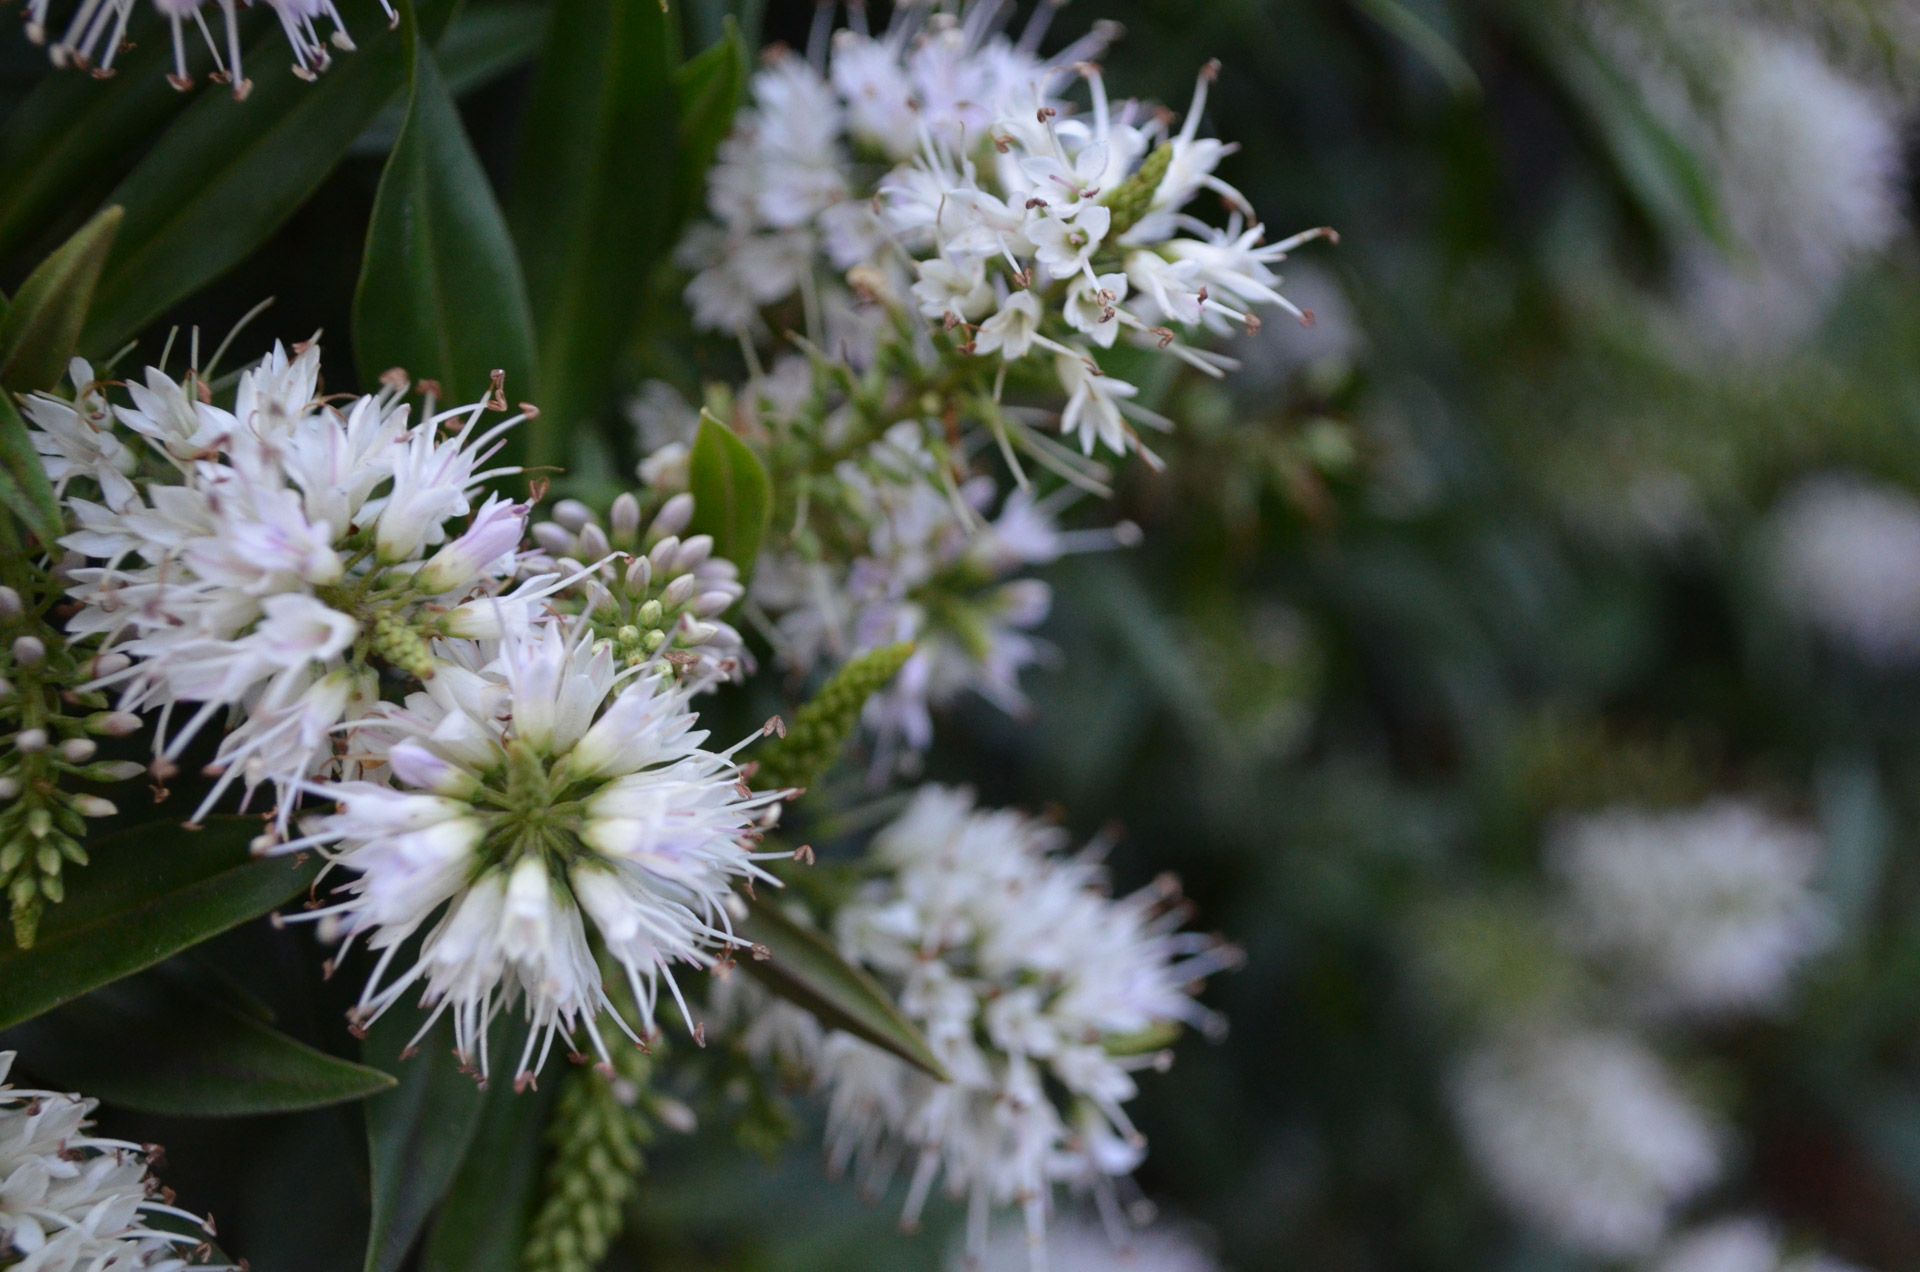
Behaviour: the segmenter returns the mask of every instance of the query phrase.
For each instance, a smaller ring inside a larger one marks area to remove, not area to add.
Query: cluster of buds
[[[62,636],[45,622],[45,602],[31,602],[13,587],[0,586],[0,829],[0,883],[9,901],[15,941],[22,947],[32,945],[44,904],[64,897],[63,871],[66,864],[86,865],[86,820],[114,815],[116,805],[97,794],[66,789],[73,782],[109,783],[129,780],[145,771],[140,762],[97,759],[98,736],[125,736],[137,730],[140,722],[129,713],[106,710],[106,700],[99,692],[78,687],[127,663],[117,653],[86,660],[75,657]]]
[[[598,635],[612,641],[618,659],[629,668],[658,660],[670,666],[679,678],[699,688],[740,680],[751,666],[741,636],[724,618],[745,593],[736,563],[714,555],[714,540],[704,533],[682,537],[695,515],[694,497],[685,491],[664,500],[648,522],[640,496],[626,491],[613,501],[604,525],[592,508],[575,499],[560,500],[553,508],[553,519],[532,525],[531,533],[539,551],[523,563],[523,571],[560,571],[574,579],[563,605],[587,617]]]

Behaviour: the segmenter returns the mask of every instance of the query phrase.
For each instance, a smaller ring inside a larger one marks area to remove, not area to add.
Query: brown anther
[[[541,412],[536,405],[529,402],[521,402],[517,404],[519,410],[528,420],[540,418]]]
[[[523,1093],[529,1089],[537,1090],[537,1081],[535,1075],[529,1071],[517,1076],[514,1083],[514,1089],[517,1094]]]
[[[212,393],[210,385],[196,376],[195,380],[196,388],[196,395],[203,405],[212,405]]]
[[[1317,320],[1312,310],[1303,310],[1300,319],[1300,326],[1309,328],[1313,327]],[[1255,324],[1258,320],[1249,315],[1250,324]],[[1250,325],[1249,331],[1257,331],[1257,325]]]
[[[1032,268],[1018,270],[1012,276],[1012,281],[1015,287],[1020,290],[1026,290],[1031,288],[1034,276]]]
[[[349,1024],[348,1029],[349,1034],[359,1040],[364,1040],[368,1035],[368,1029],[363,1025],[356,1022]]]
[[[102,67],[92,69],[89,73],[91,77],[97,80],[105,80],[113,78],[117,73],[116,69]]]
[[[1055,108],[1043,106],[1036,111],[1036,117],[1038,122],[1044,123],[1057,116],[1058,112]]]
[[[776,736],[783,739],[787,738],[787,729],[783,718],[777,714],[770,717],[763,725],[761,731],[762,736]]]
[[[167,77],[168,84],[177,91],[185,92],[190,90],[193,86],[192,77],[180,75],[176,73],[170,73]]]
[[[379,377],[379,382],[383,387],[401,392],[407,391],[411,385],[411,379],[405,368],[398,366],[394,366],[381,373]]]
[[[992,137],[993,144],[998,152],[1002,154],[1010,153],[1012,147],[1012,143],[1010,138],[1002,135]]]
[[[693,1031],[694,1040],[697,1046],[703,1048],[706,1046],[706,1033],[704,1021],[697,1023]]]
[[[1176,337],[1175,333],[1170,329],[1163,326],[1148,329],[1150,333],[1159,337],[1158,344],[1159,349],[1164,350],[1169,347]]]
[[[254,86],[250,79],[242,79],[234,86],[233,95],[235,101],[244,102],[250,96]]]
[[[508,408],[504,392],[505,374],[504,369],[492,369],[490,373],[490,392],[485,409],[504,413]]]
[[[330,981],[338,969],[335,960],[329,958],[322,963],[322,969],[323,981]]]
[[[420,1048],[416,1045],[411,1045],[403,1049],[398,1058],[402,1061],[410,1060],[419,1054]]]
[[[813,848],[809,845],[803,844],[793,853],[793,860],[798,864],[808,866],[815,864],[816,858]]]
[[[429,379],[421,379],[417,386],[420,393],[424,396],[439,398],[444,396],[444,391],[441,385],[437,380]]]
[[[1221,68],[1221,63],[1219,59],[1215,58],[1207,61],[1201,68],[1200,75],[1210,83],[1217,81]]]
[[[1045,200],[1036,196],[1029,198],[1026,202],[1025,206],[1028,210],[1039,208],[1043,209],[1049,206]]]
[[[590,1058],[587,1054],[576,1051],[573,1051],[568,1054],[567,1058],[569,1062],[577,1066],[584,1065],[588,1062]]]
[[[1245,315],[1245,329],[1248,335],[1258,334],[1263,325],[1263,320],[1258,316],[1250,312]],[[1302,322],[1304,326],[1311,326],[1313,322],[1312,315],[1308,313],[1303,316]]]

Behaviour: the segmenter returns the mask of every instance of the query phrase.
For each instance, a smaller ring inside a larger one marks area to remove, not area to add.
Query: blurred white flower
[[[1740,1217],[1713,1222],[1678,1235],[1652,1266],[1652,1272],[1858,1272],[1851,1265],[1818,1252],[1791,1254],[1784,1249],[1776,1229],[1763,1219]]]
[[[1050,1272],[1220,1272],[1220,1264],[1193,1234],[1168,1224],[1113,1233],[1083,1217],[1049,1226],[1042,1250],[1037,1252],[1025,1229],[1015,1223],[996,1226],[981,1253],[969,1254],[966,1242],[956,1242],[946,1259],[949,1272],[1026,1272],[1038,1265]]]
[[[901,1008],[918,1025],[953,1081],[941,1084],[847,1034],[829,1035],[819,1061],[829,1093],[828,1155],[835,1170],[855,1162],[867,1187],[882,1188],[903,1155],[913,1164],[903,1220],[913,1226],[933,1186],[943,1174],[950,1193],[970,1198],[974,1252],[981,1253],[988,1205],[1019,1205],[1031,1233],[1043,1232],[1056,1183],[1103,1191],[1140,1164],[1146,1145],[1122,1107],[1136,1092],[1133,1073],[1169,1063],[1164,1048],[1183,1023],[1217,1031],[1220,1022],[1191,997],[1202,978],[1237,962],[1237,952],[1211,938],[1178,930],[1187,916],[1169,880],[1117,900],[1105,895],[1103,873],[1090,853],[1064,856],[1065,834],[1010,811],[975,811],[971,792],[928,786],[873,843],[872,858],[887,871],[840,909],[834,924],[842,949],[896,991]]]
[[[731,752],[708,752],[684,690],[648,672],[619,673],[609,644],[550,621],[484,649],[442,641],[443,662],[402,707],[383,704],[367,719],[358,742],[382,762],[394,785],[360,781],[316,788],[340,806],[335,814],[309,819],[303,836],[273,851],[316,849],[353,873],[325,906],[302,914],[348,946],[358,937],[380,956],[353,1015],[362,1029],[418,984],[430,1013],[414,1041],[451,1009],[459,1053],[482,1074],[488,1073],[487,1026],[522,997],[533,1028],[513,1071],[524,1081],[539,1070],[557,1036],[578,1052],[581,1029],[604,1060],[609,1055],[595,1018],[613,1010],[587,937],[589,919],[606,956],[623,971],[640,1013],[639,1028],[614,1017],[635,1038],[652,1032],[661,982],[687,1015],[671,966],[710,967],[731,938],[725,903],[737,878],[770,880],[750,847],[782,794],[747,792]],[[407,938],[430,922],[413,966],[392,966]]]
[[[147,1170],[152,1148],[88,1134],[97,1101],[55,1092],[16,1088],[6,1082],[16,1053],[0,1050],[0,1263],[11,1272],[96,1272],[135,1268],[148,1272],[179,1272],[190,1265],[211,1272],[232,1272],[231,1265],[212,1265],[202,1232],[212,1235],[212,1223],[175,1207]],[[154,1220],[185,1221],[179,1226],[157,1227]]]
[[[1868,663],[1889,666],[1920,662],[1920,501],[1902,489],[1842,476],[1822,476],[1805,479],[1785,496],[1772,515],[1772,579],[1779,596],[1801,619]]]
[[[1712,1015],[1780,1006],[1795,970],[1832,937],[1833,918],[1811,884],[1822,855],[1818,837],[1742,801],[1720,800],[1692,811],[1656,814],[1622,808],[1580,817],[1560,827],[1549,846],[1547,863],[1568,889],[1566,929],[1572,944],[1624,978],[1631,993],[1651,1008]]]
[[[1606,1258],[1649,1252],[1663,1236],[1673,1209],[1715,1180],[1721,1169],[1719,1134],[1704,1112],[1683,1093],[1660,1059],[1631,1036],[1599,1032],[1538,1032],[1487,1044],[1465,1060],[1450,1083],[1450,1096],[1470,1153],[1495,1192],[1517,1216],[1568,1247]]]

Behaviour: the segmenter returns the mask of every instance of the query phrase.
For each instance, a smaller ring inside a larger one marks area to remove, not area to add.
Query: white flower
[[[1111,348],[1123,324],[1119,319],[1119,305],[1127,298],[1129,283],[1125,273],[1110,273],[1077,280],[1070,289],[1065,304],[1065,319],[1070,327],[1088,335],[1102,348]]]
[[[970,1251],[967,1242],[958,1240],[948,1254],[948,1272],[1029,1272],[1033,1266],[1043,1266],[1049,1272],[1221,1272],[1219,1263],[1194,1234],[1164,1222],[1143,1230],[1112,1231],[1083,1217],[1051,1225],[1038,1247],[1021,1224],[1000,1224],[981,1250]]]
[[[1022,290],[1010,294],[1001,303],[998,310],[981,325],[974,339],[975,351],[982,355],[998,351],[1009,363],[1023,358],[1036,342],[1043,315],[1039,300],[1029,291]]]
[[[920,279],[911,288],[924,316],[943,319],[949,313],[971,321],[985,314],[995,301],[992,290],[987,284],[984,270],[978,259],[956,264],[939,258],[915,263]]]
[[[1622,809],[1582,817],[1560,828],[1549,848],[1549,865],[1568,887],[1569,930],[1574,944],[1626,978],[1632,992],[1658,1009],[1719,1013],[1777,1007],[1785,996],[1793,970],[1831,938],[1833,918],[1810,886],[1822,854],[1816,837],[1744,803],[1725,799],[1686,813],[1651,814]]]
[[[1567,1246],[1599,1256],[1620,1256],[1648,1252],[1664,1234],[1672,1209],[1714,1181],[1722,1168],[1717,1129],[1680,1089],[1659,1059],[1631,1037],[1591,1031],[1521,1035],[1485,1046],[1465,1060],[1449,1089],[1469,1150],[1493,1188],[1515,1214]]]
[[[1099,248],[1111,224],[1111,211],[1099,205],[1086,205],[1071,220],[1060,214],[1038,214],[1026,223],[1025,232],[1036,248],[1036,257],[1053,279],[1070,279],[1087,270],[1092,256]]]
[[[1084,354],[1069,352],[1055,355],[1054,362],[1061,383],[1069,395],[1061,416],[1060,429],[1063,434],[1077,433],[1083,452],[1090,455],[1097,442],[1116,452],[1141,448],[1137,436],[1124,420],[1120,403],[1137,395],[1137,387],[1104,374],[1092,360]]]
[[[0,1262],[12,1272],[104,1272],[108,1269],[142,1269],[146,1272],[179,1272],[190,1265],[211,1272],[231,1272],[231,1265],[208,1264],[196,1250],[204,1237],[154,1226],[152,1220],[164,1216],[213,1233],[211,1223],[171,1205],[147,1169],[151,1148],[88,1134],[96,1101],[62,1093],[16,1088],[6,1083],[16,1053],[0,1051]]]
[[[1116,901],[1105,894],[1103,874],[1087,853],[1065,857],[1063,833],[1010,812],[976,812],[969,792],[929,786],[873,843],[873,860],[888,871],[841,908],[834,923],[843,950],[890,985],[953,1080],[942,1084],[846,1035],[829,1036],[819,1059],[829,1095],[828,1153],[836,1169],[856,1160],[867,1184],[880,1187],[903,1152],[913,1164],[904,1217],[912,1225],[938,1177],[975,1206],[1018,1204],[1033,1231],[1043,1227],[1056,1183],[1103,1190],[1137,1166],[1146,1145],[1122,1107],[1135,1093],[1134,1073],[1166,1062],[1151,1039],[1182,1023],[1217,1029],[1218,1022],[1189,996],[1197,980],[1234,962],[1234,952],[1208,938],[1178,931],[1183,916],[1171,885],[1162,883]]]
[[[1786,495],[1773,515],[1772,581],[1777,594],[1799,618],[1871,665],[1902,666],[1920,662],[1920,502],[1904,490],[1839,475],[1806,479]]]
[[[1679,1235],[1652,1266],[1652,1272],[1857,1272],[1849,1265],[1819,1252],[1788,1254],[1772,1224],[1749,1216],[1715,1222]]]
[[[484,1074],[493,1064],[484,1045],[490,1020],[522,999],[533,1028],[513,1070],[523,1082],[538,1071],[558,1036],[578,1052],[580,1030],[605,1060],[608,1054],[595,1017],[613,1008],[588,944],[587,922],[629,982],[641,1019],[619,1024],[637,1039],[652,1032],[661,982],[685,1010],[672,966],[710,967],[732,939],[724,903],[736,878],[769,881],[749,847],[781,793],[750,794],[731,755],[706,750],[685,690],[653,675],[620,676],[609,644],[551,622],[508,635],[483,663],[485,651],[443,643],[448,660],[403,707],[380,706],[363,722],[355,742],[383,760],[394,786],[364,780],[323,787],[340,810],[309,821],[305,835],[273,850],[318,849],[353,874],[326,906],[299,917],[319,919],[347,945],[359,938],[380,955],[353,1016],[362,1028],[417,985],[430,1012],[415,1040],[450,1012],[460,1053]],[[402,943],[426,927],[415,965],[394,967]]]

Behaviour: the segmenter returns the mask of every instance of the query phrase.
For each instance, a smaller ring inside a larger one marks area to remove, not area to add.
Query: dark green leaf
[[[142,1112],[195,1117],[244,1116],[290,1112],[361,1099],[396,1085],[387,1073],[325,1054],[236,1009],[170,966],[118,981],[9,1032],[5,1043],[31,1057],[35,1073],[118,1106]]]
[[[116,76],[104,81],[73,71],[47,73],[0,124],[0,261],[16,256],[64,218],[91,208],[148,145],[193,98],[168,85],[173,53],[166,25],[146,6],[140,6],[129,25],[128,36],[137,46],[116,62]],[[188,71],[199,79],[212,67],[212,59],[197,38],[188,45]]]
[[[529,442],[535,463],[564,462],[569,430],[602,407],[614,386],[615,359],[627,343],[653,266],[668,246],[676,136],[672,74],[677,52],[673,19],[654,0],[553,0],[545,55],[530,92],[512,204],[513,226],[525,261],[539,339],[543,413]]]
[[[255,89],[244,103],[221,93],[204,93],[181,115],[109,197],[128,212],[82,340],[82,350],[98,353],[116,349],[175,304],[232,269],[253,252],[313,193],[406,80],[402,43],[373,0],[354,0],[341,6],[360,44],[355,52],[337,54],[330,69],[313,84],[285,72],[286,46],[277,34],[249,50]],[[422,7],[421,20],[436,38],[451,11],[452,0],[433,0]]]
[[[708,171],[722,142],[729,133],[747,87],[750,71],[748,49],[733,16],[724,16],[720,40],[678,68],[673,79],[677,102],[678,138],[675,166],[674,216],[668,236],[674,239],[702,205]]]
[[[1356,7],[1366,13],[1428,64],[1457,96],[1479,97],[1481,86],[1471,66],[1449,38],[1402,0],[1353,0]]]
[[[515,2],[463,5],[435,47],[435,57],[450,94],[457,100],[537,57],[547,24],[543,7]],[[355,155],[386,155],[396,141],[405,120],[408,102],[404,92],[393,100],[353,146]]]
[[[696,503],[689,533],[712,535],[716,554],[734,562],[740,569],[743,582],[751,576],[771,514],[771,486],[763,464],[746,443],[711,416],[703,417],[691,456],[690,487]]]
[[[39,540],[42,547],[51,547],[65,531],[63,517],[39,456],[33,447],[24,421],[9,394],[0,389],[0,498]]]
[[[363,1058],[398,1077],[399,1086],[370,1100],[364,1105],[371,1167],[372,1215],[365,1264],[366,1272],[397,1272],[429,1218],[453,1184],[479,1126],[489,1097],[453,1050],[451,1019],[443,1017],[421,1043],[418,1053],[406,1053],[407,1042],[424,1021],[409,1002],[395,1005],[373,1025],[363,1048]],[[524,1036],[524,1026],[508,1013],[495,1023],[493,1042],[507,1044],[516,1059],[519,1049],[507,1035]]]
[[[32,949],[0,948],[0,1028],[10,1027],[156,963],[268,911],[298,895],[318,877],[322,862],[315,856],[253,858],[248,847],[261,828],[257,818],[212,818],[203,830],[163,832],[146,825],[87,844],[91,864],[75,880],[64,903],[47,909]]]
[[[886,1050],[942,1081],[947,1075],[916,1027],[898,1009],[879,985],[863,971],[846,961],[823,935],[792,920],[766,899],[750,902],[748,917],[735,923],[734,930],[742,939],[765,948],[768,958],[742,958],[741,965],[775,993],[814,1014],[826,1026],[841,1029]]]
[[[52,389],[61,380],[75,351],[100,275],[125,213],[116,205],[103,209],[32,272],[19,289],[0,324],[0,385],[15,393]]]
[[[505,1081],[492,1086],[465,1161],[448,1194],[430,1234],[422,1264],[423,1272],[517,1272],[536,1200],[544,1157],[542,1141],[558,1080],[521,1094]]]
[[[388,367],[404,367],[414,378],[438,380],[452,403],[475,402],[488,391],[490,372],[504,370],[509,393],[533,396],[533,344],[524,285],[510,235],[430,50],[413,40],[411,11],[403,6],[402,30],[411,51],[412,74],[408,116],[382,178],[373,211],[354,307],[354,350],[364,383],[373,383]]]

